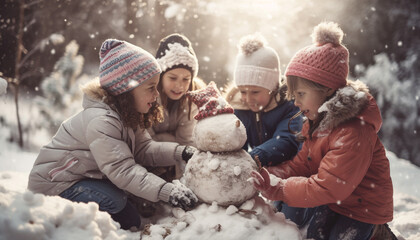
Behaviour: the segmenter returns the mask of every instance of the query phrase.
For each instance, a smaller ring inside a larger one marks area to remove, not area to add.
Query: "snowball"
[[[240,207],[240,209],[249,210],[250,210],[254,207],[255,203],[255,199],[251,199],[243,203]]]
[[[244,126],[240,120],[233,114],[221,114],[214,116],[208,117],[198,121],[194,129],[193,133],[194,139],[196,143],[198,149],[202,151],[220,152],[235,151],[241,149],[245,143],[247,138],[246,134],[246,130]]]
[[[217,212],[218,210],[218,206],[217,202],[213,201],[215,202],[212,202],[211,206],[209,207],[209,211],[213,213]]]
[[[232,215],[237,212],[238,212],[238,208],[233,205],[230,205],[226,210],[226,214],[228,215]]]
[[[196,152],[191,159],[187,163],[183,179],[185,180],[185,185],[191,189],[201,201],[210,204],[214,204],[214,202],[221,206],[226,206],[233,205],[240,206],[242,203],[251,198],[257,193],[252,184],[246,180],[251,177],[250,176],[251,171],[257,169],[257,165],[250,155],[246,151],[242,150],[232,152],[212,154],[210,155],[205,152]],[[211,163],[215,158],[222,163],[216,171],[209,168],[213,165]],[[241,170],[241,174],[237,175],[235,173],[235,167],[231,166],[235,166]]]
[[[233,169],[235,175],[238,176],[241,174],[241,168],[239,166],[235,166]]]
[[[272,186],[276,186],[282,179],[277,177],[277,176],[270,174],[269,173],[270,181],[270,185]]]
[[[174,217],[178,219],[183,217],[184,215],[185,217],[185,211],[183,209],[176,207],[177,208],[172,208],[172,213]]]
[[[215,158],[217,159],[214,159],[210,160],[209,164],[209,168],[212,170],[217,170],[218,166],[219,168],[220,163],[219,159]]]

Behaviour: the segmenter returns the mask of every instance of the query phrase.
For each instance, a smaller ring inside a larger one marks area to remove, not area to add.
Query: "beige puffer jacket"
[[[179,111],[179,101],[177,101],[171,109],[170,112],[166,109],[164,109],[164,121],[148,129],[149,133],[153,140],[160,142],[176,142],[180,144],[185,145],[196,146],[193,137],[193,131],[197,121],[193,117],[199,112],[195,104],[192,104],[191,107],[190,120],[188,117],[188,106],[186,101]]]
[[[97,81],[93,81],[89,86],[84,89],[83,110],[62,123],[58,131],[50,143],[41,148],[29,177],[28,189],[34,192],[49,195],[57,195],[81,179],[89,178],[102,179],[107,178],[118,187],[144,199],[155,202],[159,200],[168,201],[173,184],[169,183],[146,170],[145,166],[171,166],[181,159],[181,154],[184,146],[174,143],[160,143],[153,141],[147,131],[143,129],[134,130],[123,126],[118,114],[102,101],[104,95]]]

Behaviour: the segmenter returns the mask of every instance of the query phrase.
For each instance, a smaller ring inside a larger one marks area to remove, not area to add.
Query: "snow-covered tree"
[[[420,140],[419,136],[420,124],[420,105],[419,101],[420,91],[420,86],[416,84],[415,77],[416,72],[414,65],[419,57],[415,54],[410,55],[407,59],[398,64],[398,63],[389,59],[388,55],[382,53],[374,56],[375,64],[366,68],[362,65],[358,65],[355,70],[361,73],[361,80],[369,85],[381,109],[383,120],[383,125],[380,134],[382,140],[387,148],[403,158],[410,159],[414,163],[420,166]]]
[[[54,71],[42,81],[41,88],[43,95],[42,97],[37,97],[36,102],[39,106],[42,118],[37,121],[37,125],[41,127],[46,127],[53,133],[57,130],[58,126],[67,118],[81,108],[81,92],[78,86],[89,79],[84,75],[80,76],[83,67],[84,57],[78,54],[79,45],[73,39],[67,46],[64,54],[56,63],[54,67]]]

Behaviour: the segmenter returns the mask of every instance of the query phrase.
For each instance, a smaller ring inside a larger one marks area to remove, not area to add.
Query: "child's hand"
[[[186,162],[188,162],[197,150],[195,147],[191,146],[186,146],[183,151],[182,154],[182,159]]]
[[[265,167],[261,168],[260,172],[254,171],[251,172],[251,175],[253,182],[254,187],[259,191],[260,191],[263,196],[270,200],[283,200],[283,194],[284,180],[280,178],[275,177],[275,181],[271,182],[269,173]]]
[[[183,209],[184,210],[189,210],[195,207],[195,206],[198,201],[198,199],[195,194],[178,180],[174,180],[173,183],[175,186],[171,192],[169,198],[169,203],[174,207],[179,207]]]

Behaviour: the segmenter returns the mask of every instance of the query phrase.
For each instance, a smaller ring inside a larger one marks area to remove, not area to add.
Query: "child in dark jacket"
[[[247,134],[247,141],[243,148],[249,152],[254,159],[257,158],[261,162],[262,166],[270,166],[278,164],[293,157],[297,152],[300,145],[293,132],[300,132],[302,125],[302,119],[300,116],[293,118],[299,111],[298,107],[294,106],[293,101],[288,101],[285,96],[286,86],[281,84],[281,78],[280,61],[276,51],[272,48],[267,46],[266,41],[261,35],[256,34],[243,37],[240,41],[239,46],[240,52],[237,57],[234,75],[234,85],[228,88],[225,95],[226,100],[230,103],[235,110],[235,114],[242,122],[246,128]]]

